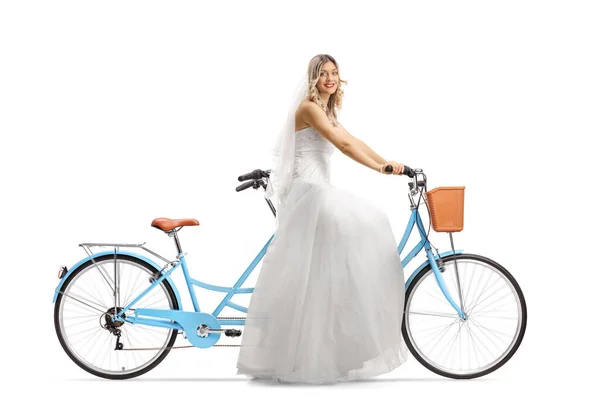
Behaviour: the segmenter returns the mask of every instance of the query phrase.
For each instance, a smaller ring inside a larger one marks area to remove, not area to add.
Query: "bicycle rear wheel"
[[[56,332],[60,343],[67,354],[81,368],[94,375],[110,379],[128,379],[144,374],[159,364],[167,355],[177,336],[177,330],[123,322],[113,322],[111,317],[115,314],[115,305],[118,312],[151,285],[150,281],[157,271],[151,265],[137,258],[120,254],[102,256],[95,259],[95,264],[90,260],[72,273],[63,285],[55,303],[54,318]],[[137,308],[180,309],[177,299],[169,282],[164,280],[133,306]],[[119,290],[115,291],[115,276],[117,279]],[[118,343],[123,345],[122,349],[117,348]]]
[[[423,269],[414,279],[406,291],[405,310],[402,329],[407,346],[415,358],[424,366],[435,373],[449,378],[466,379],[481,377],[495,371],[503,365],[514,355],[521,343],[526,330],[527,312],[524,296],[516,280],[507,270],[497,263],[483,256],[468,254],[461,254],[442,258],[445,271],[442,275],[453,299],[460,306],[461,296],[467,316],[464,320],[459,317],[455,309],[450,305],[441,292],[430,266]]]

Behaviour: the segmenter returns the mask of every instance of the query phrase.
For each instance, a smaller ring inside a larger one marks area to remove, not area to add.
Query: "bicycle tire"
[[[510,282],[513,292],[516,296],[520,313],[520,317],[518,323],[518,330],[509,349],[502,355],[502,357],[487,368],[471,373],[454,373],[447,371],[431,362],[426,359],[416,344],[410,328],[409,308],[415,291],[426,277],[433,274],[430,265],[419,272],[408,287],[405,297],[405,309],[402,327],[402,333],[408,348],[413,356],[425,367],[436,374],[449,378],[458,379],[470,379],[477,378],[492,373],[507,363],[513,356],[521,345],[525,334],[527,323],[527,308],[525,298],[521,289],[515,278],[502,266],[498,263],[484,256],[473,254],[460,254],[443,257],[442,260],[447,266],[451,266],[454,258],[458,261],[465,260],[486,264],[492,268]]]
[[[112,373],[92,367],[82,360],[69,345],[67,338],[64,337],[61,320],[63,307],[63,300],[69,297],[68,293],[71,283],[87,271],[94,266],[92,261],[88,260],[68,277],[64,284],[62,293],[58,293],[54,309],[54,323],[57,336],[60,343],[63,349],[72,361],[82,369],[96,376],[107,379],[120,380],[128,379],[136,377],[146,373],[154,368],[163,361],[170,351],[177,337],[178,329],[170,329],[171,333],[167,335],[166,346],[159,350],[150,363],[129,373]],[[156,269],[146,262],[137,258],[130,256],[118,254],[116,257],[117,261],[121,260],[128,263],[132,263],[143,269],[151,275],[157,273]],[[178,310],[180,307],[171,284],[167,280],[163,280],[157,287],[162,287],[169,303],[171,309]],[[98,264],[108,260],[112,262],[116,259],[114,255],[106,255],[94,259]],[[101,321],[104,314],[100,314]],[[63,296],[64,292],[68,296]]]

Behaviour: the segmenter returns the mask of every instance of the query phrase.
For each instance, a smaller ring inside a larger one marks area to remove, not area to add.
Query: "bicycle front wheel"
[[[442,258],[445,271],[442,275],[452,299],[466,312],[466,317],[462,320],[443,295],[430,266],[419,272],[406,290],[405,311],[402,330],[407,346],[415,358],[424,366],[435,373],[449,378],[466,379],[481,377],[498,369],[514,355],[521,343],[526,329],[527,315],[526,303],[522,291],[513,276],[499,264],[485,257],[469,254],[462,254]]]
[[[120,254],[102,256],[95,259],[95,264],[90,260],[73,272],[64,283],[55,303],[54,318],[56,332],[60,343],[67,354],[76,364],[88,372],[97,376],[110,379],[124,379],[136,377],[149,371],[157,365],[165,358],[177,337],[177,330],[118,321],[113,321],[112,317],[149,287],[157,271],[151,265],[137,258]],[[179,309],[178,302],[170,283],[164,280],[134,305],[134,308]]]

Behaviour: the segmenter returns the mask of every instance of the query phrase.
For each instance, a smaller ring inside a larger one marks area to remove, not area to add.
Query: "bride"
[[[385,166],[391,165],[393,174],[403,174],[404,166],[398,162],[385,160],[360,140],[349,133],[338,120],[343,94],[338,64],[331,55],[321,54],[311,59],[304,82],[297,91],[287,121],[276,143],[276,157],[266,194],[276,205],[277,213],[275,234],[266,254],[249,304],[237,366],[239,374],[282,382],[315,383],[330,383],[364,378],[389,372],[404,362],[408,354],[401,334],[404,300],[404,275],[394,236],[386,213],[365,200],[330,184],[330,156],[336,148],[357,162],[380,173],[386,173]]]

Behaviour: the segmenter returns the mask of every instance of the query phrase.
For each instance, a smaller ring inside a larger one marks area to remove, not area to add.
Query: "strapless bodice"
[[[329,163],[330,157],[336,147],[321,135],[313,127],[307,127],[295,133],[295,158],[293,178],[303,178],[329,181],[330,173]]]

